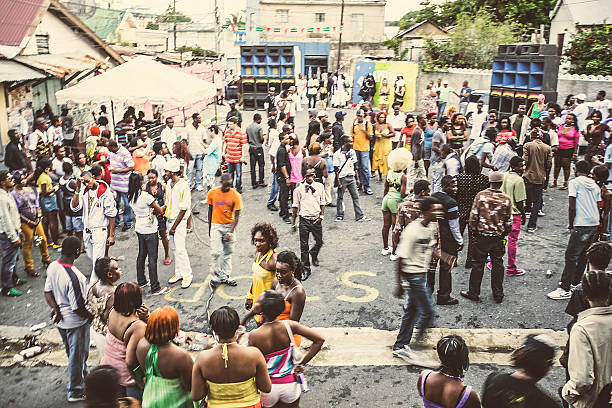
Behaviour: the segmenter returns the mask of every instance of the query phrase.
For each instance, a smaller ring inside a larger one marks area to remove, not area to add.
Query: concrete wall
[[[348,43],[343,40],[342,45],[340,72],[353,76],[354,68],[353,64],[355,60],[363,59],[367,56],[375,56],[379,58],[391,58],[394,56],[393,51],[383,46],[379,43]],[[337,66],[338,46],[338,42],[330,42],[330,71],[335,71]]]
[[[491,71],[483,70],[461,69],[452,69],[448,72],[420,72],[417,78],[417,100],[419,100],[424,89],[429,81],[435,81],[439,78],[449,81],[449,86],[458,91],[461,87],[463,80],[467,80],[471,88],[475,90],[490,90]],[[605,90],[609,98],[612,97],[612,77],[596,77],[580,75],[576,75],[560,74],[557,87],[558,97],[558,103],[563,104],[565,97],[569,94],[585,93],[588,101],[594,100],[596,93],[600,90]],[[457,97],[451,94],[450,104],[457,106],[459,101]]]
[[[261,0],[259,6],[259,10],[254,19],[255,24],[263,26],[281,27],[281,33],[265,32],[259,33],[259,39],[263,42],[292,41],[290,40],[303,41],[307,38],[328,38],[333,41],[337,41],[339,33],[340,18],[341,10],[340,2],[334,1],[321,1],[313,2],[291,1]],[[345,2],[343,40],[349,42],[380,42],[384,40],[384,2],[360,2],[360,4],[351,4],[351,1]],[[336,31],[307,33],[300,30],[296,33],[284,32],[283,27],[293,28],[324,27],[330,27],[337,26]],[[278,9],[288,10],[288,22],[280,23],[276,17],[276,13]],[[352,14],[363,15],[363,24],[360,26],[352,23]],[[315,21],[315,13],[325,13],[325,22],[320,22]]]
[[[559,9],[554,18],[551,22],[550,34],[549,39],[549,44],[557,44],[557,35],[561,33],[565,33],[564,40],[564,49],[566,49],[568,44],[576,30],[575,25],[568,8],[564,3]]]

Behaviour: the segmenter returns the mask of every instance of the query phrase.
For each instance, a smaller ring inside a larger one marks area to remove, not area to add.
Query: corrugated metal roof
[[[89,55],[80,56],[45,54],[44,55],[22,56],[15,57],[15,60],[34,68],[42,70],[55,76],[61,78],[74,73],[81,72],[93,69],[102,65],[103,61],[97,59]]]
[[[6,82],[23,81],[35,79],[40,79],[45,78],[45,75],[35,70],[21,64],[17,62],[9,60],[0,60],[0,82]]]
[[[49,6],[49,0],[0,0],[0,52],[10,58],[17,54],[27,42],[27,36],[33,34],[30,30],[33,24],[38,25],[39,21],[35,21],[41,14],[41,8]]]

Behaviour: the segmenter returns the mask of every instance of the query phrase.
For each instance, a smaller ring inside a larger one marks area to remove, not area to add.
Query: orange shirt
[[[220,187],[215,187],[208,192],[207,199],[207,204],[212,205],[212,217],[211,222],[217,224],[232,224],[234,221],[234,211],[241,210],[242,208],[242,201],[241,196],[233,187],[227,192],[223,192]]]
[[[360,124],[355,122],[351,127],[350,133],[353,138],[354,146],[353,144],[353,149],[357,151],[370,151],[370,142],[367,137],[367,135],[373,135],[373,130],[372,126],[369,122],[363,121],[365,122]]]
[[[146,177],[147,173],[151,167],[150,162],[150,156],[146,155],[142,157],[137,157],[135,153],[139,150],[137,150],[132,153],[134,164],[134,171],[138,172],[144,176]]]

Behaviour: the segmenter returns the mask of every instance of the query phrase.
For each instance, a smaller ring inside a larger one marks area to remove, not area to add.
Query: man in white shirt
[[[181,177],[180,166],[179,159],[173,158],[166,163],[165,169],[166,189],[164,199],[166,206],[167,227],[171,248],[174,252],[175,264],[175,274],[167,281],[170,285],[182,280],[181,288],[185,289],[191,286],[193,275],[186,247],[187,225],[187,220],[191,213],[191,192],[187,181]]]
[[[470,132],[468,143],[471,144],[474,140],[480,136],[482,131],[483,125],[487,120],[487,113],[483,109],[484,104],[481,100],[477,102],[477,108],[476,112],[473,112],[471,117],[472,121],[472,126]]]
[[[360,184],[357,171],[355,165],[357,162],[356,152],[352,149],[353,145],[353,138],[348,135],[344,135],[341,139],[342,147],[334,153],[333,164],[335,170],[337,190],[337,212],[336,221],[343,221],[344,217],[344,211],[343,196],[346,189],[351,196],[355,214],[355,220],[359,222],[372,220],[365,216],[361,209],[359,200],[358,189]]]
[[[168,148],[172,148],[173,144],[178,140],[178,137],[175,129],[174,128],[174,120],[171,116],[165,119],[166,127],[162,131],[160,135],[160,140],[167,144]]]
[[[587,118],[589,112],[589,108],[584,102],[586,98],[586,94],[581,93],[575,96],[576,102],[576,106],[572,112],[576,115],[578,128],[582,134],[586,133],[586,124],[585,122]]]
[[[193,123],[186,126],[184,139],[187,141],[190,155],[191,153],[192,159],[189,163],[186,174],[186,178],[191,189],[195,187],[197,191],[203,191],[202,178],[202,170],[204,153],[207,146],[206,137],[207,135],[205,126],[200,126],[201,120],[199,113],[195,113],[192,115]],[[194,167],[195,169],[195,179],[192,179]]]
[[[406,114],[400,111],[401,103],[397,102],[394,102],[393,107],[393,112],[387,116],[387,122],[392,126],[395,132],[394,136],[392,138],[392,148],[395,149],[400,141],[401,133],[402,128],[405,126]]]
[[[301,281],[305,280],[311,275],[310,260],[311,256],[313,266],[319,266],[318,255],[323,243],[322,223],[324,218],[325,200],[325,194],[323,184],[314,181],[315,175],[315,168],[309,167],[306,171],[304,177],[304,183],[300,184],[295,190],[293,194],[292,231],[296,232],[296,218],[299,214],[299,233],[300,241],[301,259],[303,266],[303,273]],[[309,250],[309,237],[311,233],[315,241],[315,245]]]
[[[34,132],[29,135],[28,140],[27,150],[30,152],[30,156],[34,165],[39,155],[46,154],[50,155],[51,154],[47,135],[48,125],[47,121],[43,118],[36,118],[34,122],[34,126],[35,128]]]
[[[81,177],[77,179],[77,184],[75,188],[75,193],[70,204],[71,210],[77,212],[82,210],[82,218],[84,230],[83,237],[83,244],[85,248],[87,256],[92,260],[92,271],[89,285],[91,286],[99,280],[95,272],[95,264],[97,260],[105,256],[107,252],[107,248],[115,244],[115,218],[117,214],[117,210],[114,196],[111,189],[104,181],[95,179],[90,172],[84,172]],[[80,188],[83,184],[84,189]]]
[[[608,117],[612,115],[612,101],[606,99],[606,91],[601,90],[596,94],[596,99],[594,103],[594,111],[600,111],[602,115],[602,122],[604,122]]]

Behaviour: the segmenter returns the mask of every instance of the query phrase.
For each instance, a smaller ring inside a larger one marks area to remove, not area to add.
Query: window
[[[315,22],[325,22],[325,13],[315,13]]]
[[[276,22],[279,23],[288,23],[288,16],[289,10],[287,9],[277,9],[276,12]]]
[[[364,14],[351,14],[351,26],[354,31],[363,31],[363,26]]]
[[[40,54],[49,54],[49,34],[36,34],[35,37],[36,37],[37,53]]]

